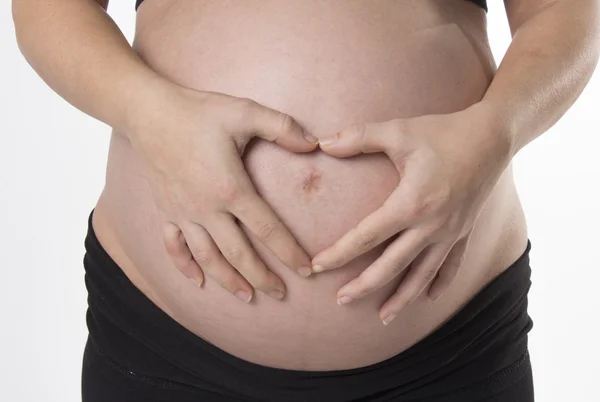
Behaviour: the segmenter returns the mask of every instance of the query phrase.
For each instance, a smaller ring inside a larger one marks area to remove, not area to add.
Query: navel
[[[300,189],[302,193],[308,195],[316,193],[320,189],[322,180],[322,173],[317,169],[313,167],[309,167],[304,169],[300,173]]]

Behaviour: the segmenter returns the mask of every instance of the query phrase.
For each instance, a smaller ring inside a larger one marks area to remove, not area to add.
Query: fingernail
[[[312,272],[310,267],[304,266],[298,270],[298,272],[301,276],[306,277],[310,276]]]
[[[304,132],[304,138],[309,142],[312,144],[315,144],[319,142],[318,138],[311,134],[307,132]]]
[[[235,296],[237,297],[241,300],[247,303],[250,302],[252,296],[251,295],[249,292],[243,290],[239,290],[235,292]]]
[[[319,145],[323,147],[328,147],[335,143],[339,138],[339,136],[340,135],[336,134],[333,136],[329,137],[319,140]]]
[[[351,297],[347,296],[343,296],[339,298],[338,299],[337,301],[339,305],[341,305],[349,303],[353,300]]]
[[[268,292],[269,296],[270,296],[273,298],[280,300],[282,299],[284,295],[283,291],[279,290],[273,290]]]
[[[383,320],[383,324],[386,325],[387,325],[396,317],[395,314],[390,314]]]
[[[321,272],[325,270],[325,268],[321,265],[313,265],[312,270],[314,272]]]
[[[189,277],[188,279],[198,287],[201,287],[202,283],[202,279],[198,277],[198,278]]]

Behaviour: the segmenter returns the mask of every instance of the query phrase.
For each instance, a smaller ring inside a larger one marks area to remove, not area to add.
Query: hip
[[[450,319],[415,345],[380,362],[342,370],[289,370],[257,364],[233,355],[182,327],[141,293],[129,280],[104,250],[95,235],[90,219],[84,262],[89,305],[87,319],[90,334],[84,358],[83,377],[83,401],[110,400],[195,401],[312,401],[345,402],[361,400],[378,401],[410,401],[419,400],[431,402],[510,401],[533,402],[531,370],[527,348],[527,335],[532,325],[527,309],[527,295],[530,285],[529,248],[507,269],[482,289]],[[238,338],[243,338],[248,349],[260,347],[260,342],[249,339],[242,333],[237,333]],[[312,357],[309,347],[306,356]]]

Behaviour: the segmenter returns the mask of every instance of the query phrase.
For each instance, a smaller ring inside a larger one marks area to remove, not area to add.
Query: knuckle
[[[225,248],[223,251],[225,258],[233,264],[239,263],[243,258],[244,253],[242,249],[240,247],[236,246],[232,246]]]
[[[425,213],[427,209],[427,204],[424,200],[414,197],[414,198],[407,200],[406,209],[406,215],[409,220],[413,221],[417,221],[424,217]]]
[[[241,197],[242,193],[239,187],[235,181],[231,179],[226,179],[218,185],[217,192],[218,196],[221,200],[227,204],[237,201]]]
[[[258,103],[248,98],[234,98],[231,102],[226,110],[222,112],[226,112],[226,116],[223,116],[227,127],[232,130],[244,129],[248,122],[252,120],[256,113]]]
[[[361,249],[370,249],[377,245],[378,237],[376,233],[370,230],[359,230],[357,233],[357,246]]]
[[[451,203],[452,201],[452,189],[450,186],[450,184],[446,183],[439,191],[437,195],[437,204],[440,205],[447,205]]]
[[[448,228],[448,221],[446,217],[442,217],[431,220],[428,224],[426,228],[427,234],[431,237],[435,235],[444,235],[449,233]]]
[[[205,265],[209,265],[212,259],[210,254],[207,250],[195,248],[192,252],[194,259],[200,266]]]
[[[425,272],[424,277],[428,283],[429,282],[432,281],[437,275],[437,270],[433,269],[430,269]]]
[[[254,100],[247,98],[238,98],[237,101],[237,116],[240,121],[244,121],[251,117],[254,113],[258,104]]]
[[[351,135],[355,137],[362,146],[364,146],[365,140],[366,142],[367,130],[367,125],[364,123],[357,123],[353,125],[352,125],[350,129],[350,131]]]
[[[278,117],[277,116],[278,122],[278,126],[282,133],[287,133],[293,131],[294,128],[296,124],[294,119],[290,116],[286,114],[280,113]]]
[[[267,242],[273,239],[273,238],[279,231],[280,225],[276,222],[268,222],[260,225],[256,234],[259,239],[264,242]]]

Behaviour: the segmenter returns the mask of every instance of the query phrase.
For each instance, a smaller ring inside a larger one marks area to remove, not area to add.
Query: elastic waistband
[[[99,243],[92,226],[92,212],[89,217],[84,263],[88,302],[87,322],[91,340],[98,350],[117,364],[131,371],[186,387],[202,389],[238,400],[259,401],[319,401],[324,389],[332,389],[326,402],[367,400],[377,402],[377,392],[385,390],[407,399],[393,399],[401,401],[435,396],[482,382],[523,358],[527,352],[527,335],[533,324],[527,312],[527,296],[530,286],[531,270],[529,264],[530,240],[524,253],[507,269],[477,294],[446,323],[419,342],[402,353],[372,365],[346,370],[318,371],[288,370],[259,365],[234,356],[190,332],[160,309],[135,287]],[[504,378],[503,385],[510,386],[509,378]]]

